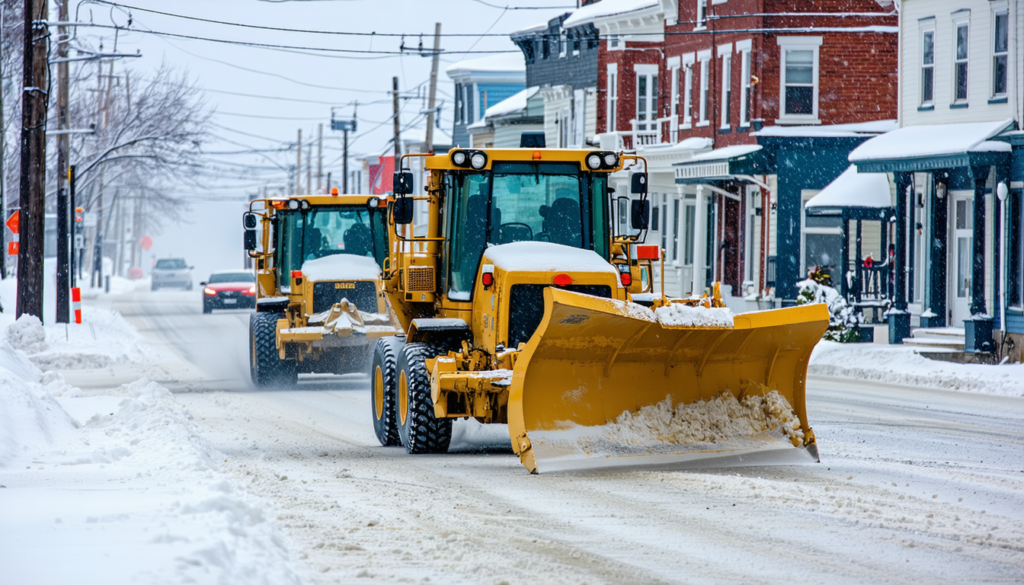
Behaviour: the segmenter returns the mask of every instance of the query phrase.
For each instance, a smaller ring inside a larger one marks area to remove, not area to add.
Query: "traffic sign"
[[[14,256],[19,255],[20,247],[18,241],[13,241],[8,243],[8,255]]]
[[[19,210],[15,210],[13,214],[10,216],[6,222],[7,227],[10,229],[13,234],[19,234],[20,212]]]
[[[140,246],[146,251],[150,250],[153,244],[153,239],[149,236],[143,236],[140,240]]]
[[[357,128],[357,123],[355,119],[349,120],[342,120],[332,119],[331,122],[332,126],[332,130],[339,131],[346,131],[355,132]]]

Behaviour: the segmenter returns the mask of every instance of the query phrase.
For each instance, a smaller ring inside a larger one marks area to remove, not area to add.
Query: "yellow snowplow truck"
[[[295,385],[298,373],[323,373],[340,374],[366,371],[373,345],[378,337],[397,334],[386,300],[380,292],[380,264],[386,256],[387,224],[384,201],[372,196],[309,195],[254,200],[243,217],[245,247],[256,266],[256,310],[250,318],[250,366],[252,381],[258,387]]]
[[[423,192],[413,193],[413,175],[399,167],[388,215],[388,257],[383,262],[383,287],[405,335],[377,340],[371,369],[373,425],[382,445],[403,445],[409,453],[444,453],[450,445],[453,419],[471,417],[482,423],[507,423],[513,450],[530,472],[614,466],[763,464],[817,459],[816,443],[805,413],[805,375],[811,351],[828,326],[828,312],[822,304],[732,316],[714,288],[703,299],[671,300],[651,291],[650,262],[664,260],[658,248],[641,246],[649,215],[645,171],[631,174],[632,192],[640,197],[628,204],[631,234],[613,233],[613,190],[608,187],[609,174],[647,164],[635,155],[601,151],[540,149],[460,149],[425,156],[426,177]],[[426,207],[426,224],[412,226],[414,204]]]

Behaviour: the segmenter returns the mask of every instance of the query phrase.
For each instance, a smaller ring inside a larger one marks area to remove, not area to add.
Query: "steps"
[[[903,340],[904,345],[920,347],[935,352],[963,352],[965,345],[965,330],[961,328],[944,327],[946,328],[918,328],[912,331],[911,337]]]

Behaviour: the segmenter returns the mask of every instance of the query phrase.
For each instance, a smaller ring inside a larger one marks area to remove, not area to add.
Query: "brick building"
[[[847,169],[849,150],[891,125],[864,123],[895,119],[897,106],[897,15],[891,0],[825,0],[813,2],[758,0],[604,0],[588,3],[564,20],[563,26],[591,25],[600,32],[597,103],[597,125],[601,147],[634,150],[648,158],[656,226],[651,235],[666,248],[666,288],[673,295],[703,292],[714,280],[722,281],[735,309],[754,309],[743,297],[753,300],[774,287],[777,298],[795,300],[797,283],[808,267],[838,260],[824,250],[836,247],[806,241],[804,203]],[[812,235],[839,238],[839,226],[815,226]]]

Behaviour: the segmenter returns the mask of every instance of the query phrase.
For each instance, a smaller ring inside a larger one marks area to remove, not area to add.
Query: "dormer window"
[[[994,15],[993,29],[992,86],[992,98],[1002,98],[1007,96],[1007,87],[1008,33],[1008,12],[999,12]]]
[[[697,6],[695,28],[706,28],[707,12],[707,0],[696,0]]]

